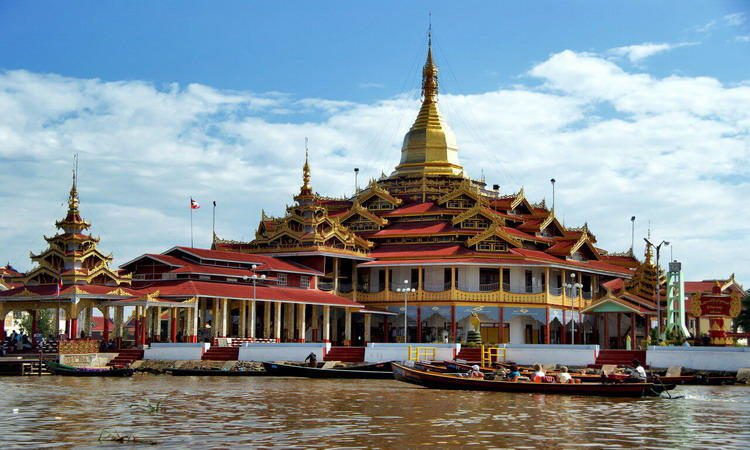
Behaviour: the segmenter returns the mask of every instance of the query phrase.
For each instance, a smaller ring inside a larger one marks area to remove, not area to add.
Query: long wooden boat
[[[185,369],[173,368],[171,369],[165,369],[166,372],[174,376],[213,376],[236,377],[261,376],[267,376],[270,374],[265,371],[238,371],[214,369]]]
[[[668,385],[649,383],[577,383],[573,384],[493,381],[475,378],[419,370],[393,363],[393,374],[397,380],[430,388],[443,389],[495,391],[549,394],[561,394],[595,396],[626,397],[636,397],[659,396],[662,392],[674,389],[675,385]]]
[[[83,377],[128,377],[132,376],[134,372],[133,369],[127,368],[78,368],[61,364],[55,362],[47,361],[46,365],[49,371],[56,375]]]
[[[372,371],[381,371],[392,372],[392,367],[390,361],[386,362],[381,362],[365,364],[347,365],[349,366],[336,367],[335,370],[349,370]]]
[[[360,379],[393,379],[393,372],[378,370],[374,371],[358,370],[327,369],[293,365],[273,362],[263,362],[264,369],[271,375],[278,376],[304,377],[313,378],[337,378]]]

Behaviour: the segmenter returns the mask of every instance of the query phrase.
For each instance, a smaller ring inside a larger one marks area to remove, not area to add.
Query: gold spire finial
[[[439,112],[437,103],[438,91],[438,69],[433,60],[432,50],[431,22],[428,31],[428,49],[426,61],[422,73],[422,105],[414,123],[404,139],[401,151],[401,160],[392,176],[399,176],[444,175],[463,176],[463,169],[459,162],[455,137],[449,127],[443,122]]]
[[[78,213],[79,200],[77,190],[78,161],[78,154],[74,154],[73,181],[69,196],[69,213]]]
[[[312,189],[310,184],[311,178],[309,162],[308,139],[309,138],[305,137],[305,162],[303,168],[303,185],[300,194],[303,195],[312,195]]]
[[[431,45],[432,44],[431,37],[431,19],[428,31],[428,49],[427,58],[423,70],[422,92],[422,96],[425,102],[437,102],[438,86],[438,70],[433,61]]]

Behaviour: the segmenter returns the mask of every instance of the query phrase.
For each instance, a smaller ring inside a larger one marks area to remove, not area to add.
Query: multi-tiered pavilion
[[[629,297],[607,288],[609,282],[631,280],[639,263],[631,251],[612,255],[598,246],[595,234],[586,225],[576,228],[563,226],[552,207],[530,201],[521,190],[503,194],[496,184],[490,189],[484,181],[470,178],[460,163],[456,139],[438,110],[438,71],[429,46],[422,76],[422,104],[415,122],[404,138],[400,162],[390,175],[371,180],[368,185],[348,198],[329,198],[313,193],[308,158],[304,164],[302,189],[283,217],[263,216],[251,243],[214,239],[215,249],[273,256],[312,267],[321,272],[320,287],[369,307],[387,311],[394,315],[355,316],[355,335],[377,342],[464,342],[472,328],[472,316],[479,318],[482,341],[496,343],[595,343],[618,345],[629,335],[636,339],[646,337],[654,300]],[[599,304],[602,298],[619,296],[616,301]],[[570,323],[578,323],[571,339]],[[584,320],[581,310],[589,312]]]

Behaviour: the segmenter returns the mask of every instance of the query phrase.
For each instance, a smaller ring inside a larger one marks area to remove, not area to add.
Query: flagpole
[[[212,227],[212,236],[211,238],[213,244],[216,235],[215,232],[215,228],[216,208],[216,202],[214,199],[213,204],[213,208]]]
[[[193,231],[193,214],[192,197],[191,197],[189,206],[190,210],[190,232],[191,244],[191,248],[194,248]]]

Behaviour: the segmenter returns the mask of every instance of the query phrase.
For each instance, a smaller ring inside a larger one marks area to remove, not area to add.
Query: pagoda
[[[458,142],[439,112],[439,70],[432,52],[430,34],[422,74],[421,104],[416,119],[403,140],[400,161],[390,175],[383,174],[346,198],[331,198],[315,194],[310,186],[310,168],[306,152],[301,190],[283,217],[273,218],[263,213],[253,241],[247,242],[214,239],[213,248],[220,250],[267,254],[321,270],[320,287],[367,305],[368,310],[383,310],[383,316],[355,317],[355,327],[362,327],[375,342],[465,342],[470,331],[477,331],[485,343],[571,343],[570,326],[575,323],[574,338],[576,342],[596,343],[606,339],[594,317],[584,317],[580,311],[608,294],[603,284],[617,279],[629,280],[637,274],[638,261],[631,252],[610,254],[599,246],[595,235],[586,224],[580,227],[565,227],[544,201],[531,202],[522,189],[504,193],[496,184],[489,190],[485,181],[471,178],[460,163]],[[617,334],[621,339],[626,331],[625,325]],[[478,326],[472,322],[472,317],[479,317]]]
[[[60,310],[65,312],[65,334],[70,340],[79,336],[79,315],[83,321],[82,331],[85,336],[90,336],[93,312],[102,302],[130,298],[138,294],[130,289],[131,277],[111,268],[112,255],[103,254],[98,248],[99,239],[87,233],[91,224],[82,218],[79,209],[80,204],[77,187],[77,177],[74,172],[72,187],[69,194],[67,215],[55,224],[59,232],[51,237],[43,237],[49,246],[38,254],[31,253],[30,258],[36,264],[29,272],[15,276],[13,288],[0,292],[0,313],[3,317],[12,311],[25,311],[32,315],[32,327],[35,332],[37,311],[44,309],[56,309],[56,322],[60,324]],[[115,321],[121,324],[123,311],[119,309]],[[108,318],[107,308],[100,308]]]

